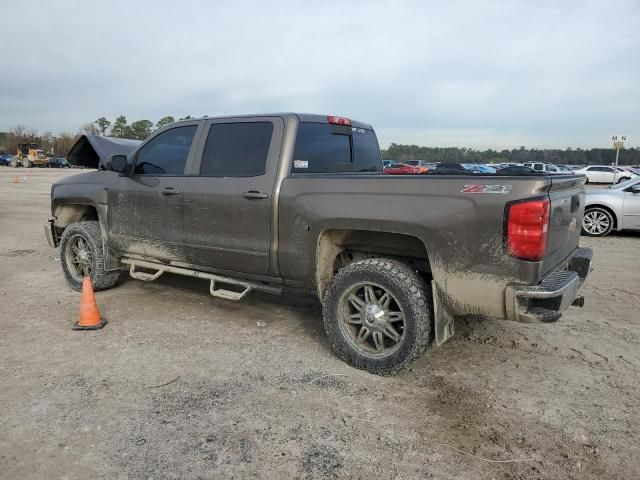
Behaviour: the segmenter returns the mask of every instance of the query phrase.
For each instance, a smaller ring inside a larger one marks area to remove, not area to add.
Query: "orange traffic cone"
[[[72,328],[74,330],[96,330],[102,328],[107,323],[106,319],[101,318],[96,302],[90,277],[84,277],[81,297],[80,314],[79,321],[74,324]]]

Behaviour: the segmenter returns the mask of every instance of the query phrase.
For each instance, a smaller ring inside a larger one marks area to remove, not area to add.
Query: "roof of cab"
[[[268,113],[246,114],[232,115],[214,116],[208,117],[210,116],[196,117],[177,121],[177,123],[207,119],[222,119],[264,117],[297,117],[302,122],[324,123],[328,123],[328,115],[304,113],[284,112],[278,113]],[[355,120],[350,119],[353,127],[369,129],[373,130],[373,127],[369,124]]]

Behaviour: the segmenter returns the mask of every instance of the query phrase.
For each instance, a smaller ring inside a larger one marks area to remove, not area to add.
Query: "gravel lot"
[[[493,321],[458,322],[455,337],[417,362],[411,372],[385,379],[350,368],[332,355],[323,332],[319,302],[315,299],[254,294],[238,304],[210,297],[207,282],[166,275],[153,284],[125,279],[117,288],[97,294],[98,304],[110,323],[99,332],[75,332],[70,329],[78,314],[79,295],[64,283],[57,251],[47,247],[42,227],[48,216],[50,183],[78,170],[0,169],[0,478],[46,478],[201,478],[560,479],[634,479],[640,473],[640,314],[640,234],[627,234],[581,241],[595,250],[594,270],[585,289],[586,308],[572,308],[557,325],[542,326]]]

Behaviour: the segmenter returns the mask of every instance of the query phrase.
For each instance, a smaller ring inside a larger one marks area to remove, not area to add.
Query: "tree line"
[[[84,134],[89,134],[142,140],[149,136],[153,131],[175,122],[175,118],[169,115],[161,118],[155,123],[147,119],[139,120],[128,123],[126,116],[120,114],[112,121],[103,116],[94,121],[82,125],[77,132],[63,132],[56,135],[49,131],[40,134],[38,130],[19,125],[4,133],[0,147],[0,153],[15,154],[18,145],[24,143],[36,143],[47,155],[60,156],[65,156],[80,136]],[[183,119],[192,118],[188,116]]]
[[[407,145],[392,143],[388,148],[382,151],[382,158],[402,162],[410,160],[424,160],[428,162],[471,163],[501,163],[512,162],[516,163],[535,162],[574,165],[585,165],[596,164],[607,165],[615,162],[616,151],[611,148],[603,148],[583,149],[579,148],[555,149],[536,149],[523,146],[517,149],[507,150],[478,150],[469,148],[447,147],[428,147],[413,145]],[[632,147],[621,151],[619,157],[619,165],[640,165],[640,148]]]

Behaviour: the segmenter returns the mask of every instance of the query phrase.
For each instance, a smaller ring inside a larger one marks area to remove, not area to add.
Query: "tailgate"
[[[584,176],[567,175],[565,176],[551,176],[552,183],[549,188],[550,208],[550,215],[548,233],[547,253],[543,262],[543,276],[563,261],[578,247],[584,209],[585,196],[584,185],[586,180]]]

